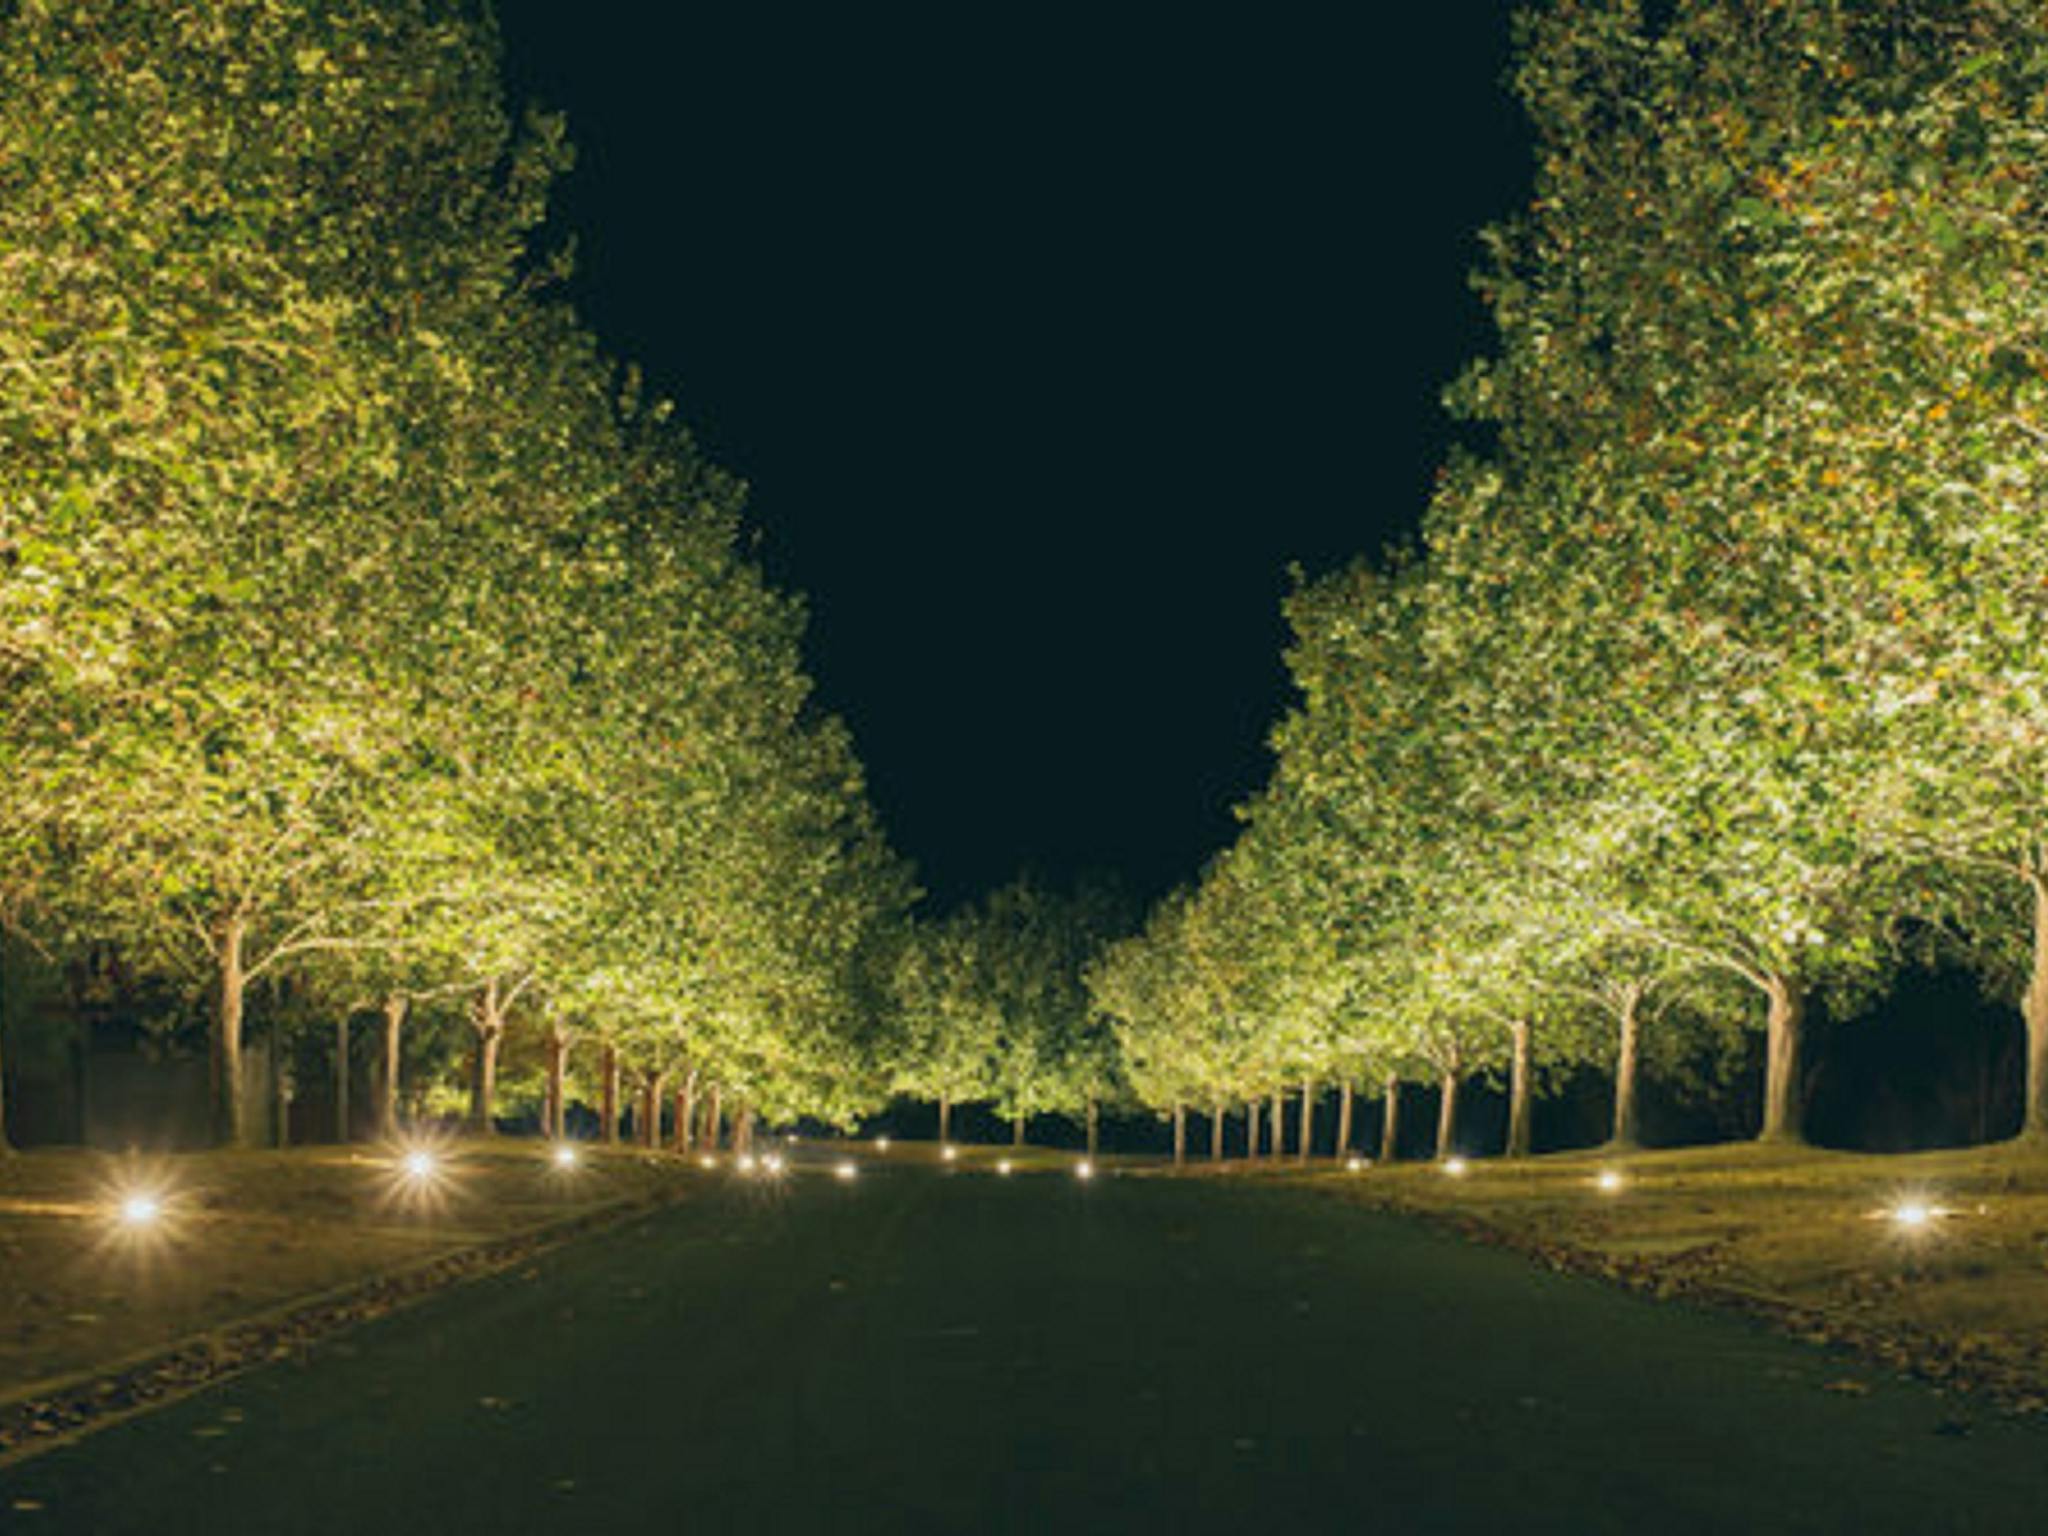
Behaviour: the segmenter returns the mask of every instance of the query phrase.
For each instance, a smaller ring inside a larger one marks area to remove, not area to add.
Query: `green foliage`
[[[329,1006],[494,987],[526,1017],[603,1033],[648,1066],[687,1062],[761,1108],[846,1115],[862,1097],[871,953],[913,892],[876,829],[846,731],[812,711],[800,658],[802,612],[739,553],[741,492],[593,344],[552,292],[541,218],[567,150],[559,122],[505,118],[491,31],[452,0],[210,0],[157,7],[28,4],[0,20],[0,661],[10,726],[0,739],[0,904],[59,949],[113,935],[138,957],[215,994],[217,1051],[231,1048],[243,989],[278,978]]]

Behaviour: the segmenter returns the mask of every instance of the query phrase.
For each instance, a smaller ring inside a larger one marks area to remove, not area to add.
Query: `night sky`
[[[1487,340],[1468,282],[1478,228],[1526,198],[1530,149],[1504,78],[1510,6],[1490,0],[1288,19],[955,7],[891,16],[849,7],[828,18],[747,8],[514,0],[500,6],[514,98],[566,111],[580,161],[557,206],[579,245],[578,307],[615,354],[640,362],[720,462],[744,476],[771,578],[809,597],[809,661],[825,705],[850,721],[889,832],[939,901],[969,898],[1028,867],[1053,880],[1105,869],[1147,898],[1187,878],[1234,834],[1230,809],[1266,776],[1265,733],[1288,702],[1279,611],[1290,562],[1321,572],[1411,531],[1453,431],[1437,403],[1442,387]]]

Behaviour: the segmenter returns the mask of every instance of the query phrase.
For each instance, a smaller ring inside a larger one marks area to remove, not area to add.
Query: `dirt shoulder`
[[[1459,1176],[1425,1163],[1307,1175],[1305,1181],[1346,1200],[1436,1220],[1479,1240],[1512,1247],[1556,1268],[1589,1274],[1656,1294],[1740,1309],[1814,1341],[1844,1346],[1875,1363],[1928,1378],[1951,1390],[1986,1395],[2019,1412],[2048,1412],[2048,1151],[2009,1145],[1893,1157],[1744,1145],[1615,1155],[1570,1153],[1518,1161],[1473,1160]],[[1918,1222],[1898,1220],[1901,1209],[1918,1206]]]
[[[679,1161],[620,1150],[585,1150],[574,1168],[558,1168],[538,1143],[449,1144],[437,1149],[432,1165],[410,1170],[391,1152],[367,1148],[313,1148],[283,1152],[200,1153],[150,1159],[64,1150],[0,1159],[0,1404],[20,1401],[58,1382],[146,1357],[152,1351],[384,1276],[459,1270],[455,1257],[583,1218],[670,1198],[686,1185],[691,1169]]]

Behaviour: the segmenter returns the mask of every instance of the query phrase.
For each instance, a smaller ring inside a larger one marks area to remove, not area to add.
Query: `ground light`
[[[1352,1155],[1346,1159],[1345,1168],[1350,1172],[1360,1172],[1370,1166],[1370,1161],[1360,1156]]]
[[[166,1258],[181,1240],[191,1236],[176,1181],[167,1168],[130,1157],[109,1168],[98,1181],[93,1204],[100,1217],[99,1246],[104,1256],[151,1267]]]
[[[848,1160],[839,1162],[836,1166],[834,1171],[836,1177],[843,1181],[851,1181],[857,1177],[858,1169],[854,1162]]]
[[[1000,1159],[996,1165],[997,1175],[1006,1177],[1011,1174],[1013,1165],[1009,1159]]]
[[[1600,1171],[1595,1181],[1597,1188],[1605,1193],[1615,1193],[1622,1189],[1625,1181],[1618,1171],[1611,1169]]]
[[[778,1176],[784,1172],[786,1166],[783,1157],[779,1154],[770,1153],[761,1158],[761,1169],[769,1176]]]
[[[700,1156],[698,1160],[700,1168],[708,1171],[717,1168],[717,1159],[713,1156],[707,1154]]]
[[[1444,1161],[1442,1168],[1443,1173],[1452,1177],[1463,1177],[1468,1171],[1469,1165],[1465,1159],[1459,1156],[1453,1156]]]
[[[1933,1197],[1921,1192],[1897,1194],[1880,1208],[1866,1212],[1868,1219],[1882,1221],[1903,1239],[1918,1240],[1930,1235],[1938,1223],[1957,1214],[1956,1210],[1938,1204]]]
[[[1095,1167],[1092,1161],[1084,1159],[1075,1166],[1075,1176],[1082,1181],[1091,1180],[1095,1175]]]
[[[432,1212],[444,1203],[453,1181],[451,1159],[440,1149],[426,1141],[408,1140],[391,1147],[383,1166],[385,1203],[420,1213]]]
[[[890,1138],[884,1136],[876,1139],[874,1145],[877,1151],[884,1153],[888,1152],[890,1145]]]
[[[751,1154],[742,1153],[735,1159],[735,1166],[738,1172],[745,1174],[750,1174],[755,1170],[756,1160]]]
[[[566,1144],[555,1146],[551,1156],[551,1161],[554,1168],[561,1171],[573,1170],[579,1165],[580,1157],[576,1148]]]
[[[942,1160],[949,1163],[957,1160],[959,1150],[955,1146],[948,1144],[941,1149]]]
[[[125,1226],[131,1228],[145,1228],[155,1225],[163,1217],[163,1203],[157,1196],[145,1193],[134,1193],[123,1198],[118,1209],[118,1219]]]

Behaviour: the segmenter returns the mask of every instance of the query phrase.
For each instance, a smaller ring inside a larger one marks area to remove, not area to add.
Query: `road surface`
[[[1621,1532],[2022,1532],[2048,1520],[2048,1427],[2006,1420],[1727,1318],[1659,1305],[1317,1195],[1249,1182],[872,1167],[849,1183],[816,1164],[772,1186],[707,1174],[700,1198],[331,1341],[306,1360],[271,1367],[0,1473],[0,1528],[57,1533],[376,1533],[451,1532],[1080,1533]]]

